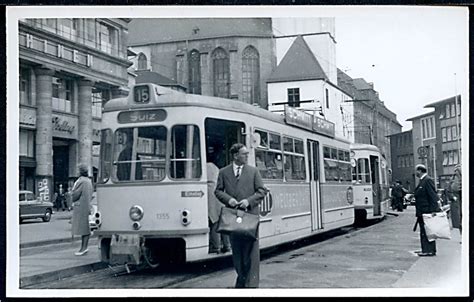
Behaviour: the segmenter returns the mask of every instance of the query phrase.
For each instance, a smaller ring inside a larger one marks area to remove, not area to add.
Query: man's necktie
[[[242,167],[238,166],[237,168],[236,177],[238,180],[240,176],[240,168]]]

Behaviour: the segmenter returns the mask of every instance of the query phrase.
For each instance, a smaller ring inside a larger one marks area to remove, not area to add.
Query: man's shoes
[[[221,249],[221,253],[226,253],[230,251],[230,248],[228,247],[222,247]]]
[[[88,251],[88,249],[85,249],[85,250],[81,252],[81,251],[73,253],[77,256],[81,256],[87,253]]]
[[[414,251],[414,253],[419,254],[423,252],[419,250],[418,251]]]
[[[210,248],[209,253],[214,253],[218,254],[219,252],[219,250],[217,249],[211,249]]]
[[[425,253],[421,252],[423,253],[418,253],[418,256],[423,257],[436,256],[436,253]]]

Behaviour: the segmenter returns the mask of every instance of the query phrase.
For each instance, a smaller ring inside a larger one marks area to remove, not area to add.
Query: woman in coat
[[[81,247],[79,251],[74,254],[77,256],[81,256],[88,252],[88,244],[90,233],[89,220],[90,206],[90,202],[92,198],[93,190],[92,183],[88,176],[88,169],[86,165],[80,164],[78,167],[79,173],[79,177],[74,184],[71,194],[72,196],[73,207],[72,226],[72,235],[78,235],[82,236]]]

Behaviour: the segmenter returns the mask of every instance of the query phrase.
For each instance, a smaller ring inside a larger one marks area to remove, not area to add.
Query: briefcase
[[[429,241],[433,241],[436,239],[451,239],[451,233],[449,224],[446,212],[437,212],[429,214],[423,214],[423,219],[425,226],[426,234]]]
[[[257,235],[259,223],[259,216],[245,211],[245,210],[238,209],[225,207],[222,207],[216,231],[219,233],[236,235],[255,240],[257,239]]]

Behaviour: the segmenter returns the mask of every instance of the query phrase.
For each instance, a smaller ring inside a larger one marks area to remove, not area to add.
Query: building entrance
[[[54,192],[57,193],[59,189],[59,186],[61,183],[65,193],[68,187],[69,173],[69,145],[65,142],[56,142],[56,140],[53,144],[53,170],[54,188]]]

